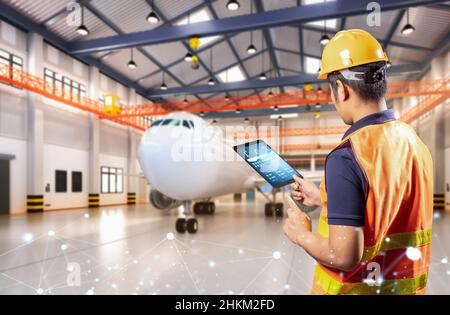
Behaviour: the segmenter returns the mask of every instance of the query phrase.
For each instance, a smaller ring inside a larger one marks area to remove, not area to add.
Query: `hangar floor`
[[[253,203],[235,203],[229,198],[222,198],[216,202],[216,215],[199,217],[200,228],[196,235],[186,234],[182,235],[172,234],[177,212],[157,212],[147,205],[106,207],[94,210],[71,210],[12,217],[0,217],[0,294],[224,294],[309,294],[314,262],[305,253],[288,242],[281,230],[282,222],[273,218],[265,219],[263,212],[263,199]],[[450,266],[447,260],[450,253],[450,243],[443,241],[450,238],[450,215],[437,213],[435,217],[432,245],[432,258],[428,294],[450,294]],[[316,221],[318,212],[311,214]]]

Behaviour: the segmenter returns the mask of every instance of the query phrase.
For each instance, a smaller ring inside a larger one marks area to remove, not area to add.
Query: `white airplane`
[[[191,213],[191,201],[201,201],[194,204],[194,214],[214,214],[215,207],[214,202],[208,201],[214,197],[236,193],[242,193],[256,188],[265,182],[233,149],[234,143],[222,137],[221,129],[208,123],[197,115],[184,112],[175,112],[167,115],[153,122],[143,136],[138,149],[138,158],[145,177],[151,185],[152,189],[149,197],[150,202],[155,208],[163,210],[170,209],[183,205],[183,213],[185,217],[177,219],[176,226],[177,232],[182,233],[186,231],[194,234],[198,229],[198,223]],[[275,191],[272,200],[266,204],[265,211],[266,216],[283,216],[283,203],[275,203]]]

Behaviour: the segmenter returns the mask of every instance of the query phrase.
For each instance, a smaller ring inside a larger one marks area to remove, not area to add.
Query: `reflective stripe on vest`
[[[431,228],[426,230],[422,230],[411,232],[397,233],[389,235],[383,238],[383,240],[373,246],[365,247],[363,254],[362,261],[366,261],[371,259],[377,255],[380,251],[384,251],[403,248],[412,247],[418,247],[430,244],[431,238]],[[325,238],[328,238],[329,232],[328,224],[321,218],[318,225],[318,234]]]
[[[343,283],[329,275],[320,265],[316,265],[315,276],[314,281],[318,282],[326,294],[334,295],[339,294],[382,294],[386,295],[389,294],[413,294],[426,286],[428,273],[426,273],[414,278],[398,279],[386,280],[381,283],[381,285],[372,285],[363,282],[353,283]]]

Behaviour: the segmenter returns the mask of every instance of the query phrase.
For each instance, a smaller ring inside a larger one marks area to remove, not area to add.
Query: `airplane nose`
[[[138,158],[142,169],[149,177],[149,182],[157,182],[174,171],[173,167],[180,163],[172,163],[179,161],[180,157],[178,153],[180,148],[186,143],[190,141],[189,133],[180,128],[162,127],[164,128],[155,128],[155,130],[148,129],[142,139],[138,149]]]

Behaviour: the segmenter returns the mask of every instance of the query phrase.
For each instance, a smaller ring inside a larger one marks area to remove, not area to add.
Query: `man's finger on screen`
[[[302,186],[302,185],[304,181],[302,178],[296,175],[293,175],[293,178],[296,184],[300,186]]]
[[[294,200],[289,196],[287,196],[287,200],[290,208],[297,209],[295,210],[300,210],[300,209]]]

